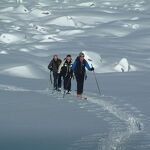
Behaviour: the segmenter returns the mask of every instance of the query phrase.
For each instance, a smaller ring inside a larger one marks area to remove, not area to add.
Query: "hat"
[[[55,56],[58,57],[58,55],[56,54],[52,56],[55,57]]]
[[[71,57],[71,55],[67,55],[66,57]]]
[[[79,57],[84,57],[85,56],[83,52],[80,52],[79,55]]]

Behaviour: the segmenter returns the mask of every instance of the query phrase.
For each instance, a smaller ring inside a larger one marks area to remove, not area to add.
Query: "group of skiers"
[[[62,62],[62,60],[58,58],[58,55],[54,55],[52,60],[50,62],[48,66],[48,69],[53,72],[53,80],[54,78],[53,86],[54,90],[61,91],[61,77],[63,77],[63,83],[64,93],[66,94],[70,94],[71,92],[71,79],[74,78],[74,74],[77,82],[77,97],[79,98],[83,98],[83,94],[82,96],[83,91],[84,81],[86,74],[86,68],[90,71],[94,71],[94,68],[89,66],[88,62],[86,61],[84,57],[85,57],[84,53],[81,52],[74,62],[75,63],[73,63],[71,55],[67,55],[66,57]]]

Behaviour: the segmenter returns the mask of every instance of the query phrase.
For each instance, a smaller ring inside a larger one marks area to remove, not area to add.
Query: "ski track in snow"
[[[88,111],[92,112],[96,112],[97,117],[103,118],[104,120],[109,122],[112,126],[112,130],[109,135],[99,135],[101,134],[92,135],[89,137],[82,137],[84,138],[78,141],[73,145],[75,147],[70,148],[71,150],[84,149],[88,149],[89,145],[94,145],[95,141],[97,141],[97,149],[100,150],[120,150],[124,149],[123,144],[130,136],[139,132],[144,129],[143,123],[139,120],[141,119],[137,118],[133,115],[130,115],[134,112],[131,110],[130,114],[129,111],[128,113],[129,109],[128,107],[127,110],[122,110],[123,108],[116,103],[115,105],[114,101],[115,99],[114,97],[110,97],[104,96],[98,98],[97,96],[93,97],[94,96],[90,96],[94,94],[89,94],[89,96],[87,96],[88,100],[87,101],[89,102],[80,102],[79,105],[81,109],[85,109]],[[109,116],[106,112],[107,112],[117,118],[120,121],[115,121],[111,118]],[[88,103],[92,104],[96,104],[96,107],[91,108]],[[117,127],[117,124],[121,124],[119,125]],[[96,92],[95,95],[97,95]],[[105,113],[103,112],[104,110],[105,112]],[[100,109],[99,107],[100,105]],[[123,122],[123,126],[122,124]]]
[[[84,137],[78,141],[75,142],[69,150],[74,150],[81,149],[82,147],[83,150],[96,145],[98,150],[122,150],[124,149],[123,145],[130,136],[140,132],[144,129],[144,126],[140,118],[133,115],[132,115],[134,111],[136,115],[140,116],[140,114],[137,114],[137,110],[134,106],[134,110],[133,107],[126,104],[126,108],[123,106],[119,106],[117,100],[115,104],[115,97],[109,96],[100,96],[100,97],[95,93],[90,93],[88,92],[87,96],[88,100],[76,100],[75,95],[74,91],[71,97],[73,98],[70,98],[66,96],[65,99],[63,98],[63,94],[62,94],[58,92],[54,92],[50,89],[42,90],[32,90],[26,89],[19,87],[7,85],[0,84],[0,90],[8,91],[13,92],[33,92],[46,95],[49,96],[54,97],[59,100],[64,100],[68,100],[68,102],[75,103],[82,109],[84,109],[89,112],[95,113],[98,118],[103,119],[111,124],[112,128],[112,129],[109,134],[110,135],[103,135],[99,134],[89,135],[88,137]],[[117,120],[112,118],[108,115],[111,114],[115,118],[117,118]],[[97,105],[92,105],[95,104]]]
[[[145,18],[141,15],[137,16],[141,12],[147,11],[146,5],[146,1],[140,0],[126,1],[120,0],[119,2],[115,0],[113,1],[93,1],[85,2],[77,1],[79,2],[63,0],[62,7],[58,8],[57,4],[61,1],[49,2],[51,1],[38,2],[33,0],[33,8],[27,4],[26,0],[20,1],[21,5],[17,5],[11,1],[12,7],[8,1],[6,7],[2,5],[0,7],[0,15],[2,28],[0,30],[0,42],[1,46],[0,53],[1,57],[9,57],[10,54],[18,54],[24,59],[24,55],[31,56],[25,60],[17,60],[21,62],[25,61],[24,65],[14,65],[16,67],[4,67],[0,73],[25,78],[44,78],[43,75],[46,71],[47,64],[41,64],[42,59],[59,52],[59,54],[64,56],[69,52],[66,50],[62,51],[60,50],[68,48],[65,44],[75,45],[78,47],[70,54],[76,54],[79,48],[83,48],[82,50],[87,52],[87,46],[90,50],[94,45],[91,46],[86,43],[82,42],[82,39],[90,37],[95,39],[95,35],[98,39],[95,43],[100,43],[101,47],[95,48],[99,51],[105,48],[107,53],[103,52],[106,58],[106,60],[97,56],[105,62],[101,64],[101,68],[97,72],[105,73],[110,72],[120,71],[122,67],[122,60],[128,53],[122,50],[127,50],[130,55],[128,59],[136,68],[133,65],[134,70],[145,70],[149,69],[149,57],[147,56],[149,48],[149,44],[150,36],[143,37],[143,35],[140,31],[146,32],[150,22],[143,23]],[[72,99],[66,98],[69,102],[77,104],[80,108],[95,114],[99,117],[107,121],[111,124],[112,128],[111,132],[107,135],[96,134],[77,140],[69,150],[76,150],[81,148],[84,150],[93,145],[97,145],[97,150],[123,150],[123,143],[131,136],[143,130],[144,126],[142,122],[143,115],[134,107],[126,105],[126,106],[119,105],[115,98],[106,96],[102,97],[98,97],[96,94],[87,94],[88,98],[88,101],[81,101],[83,100],[76,101],[72,96]],[[0,84],[0,91],[21,92],[32,92],[49,95],[58,99],[63,100],[62,95],[57,96],[57,93],[50,94],[48,89],[44,90],[31,90],[11,85]],[[110,62],[109,60],[108,51],[111,49],[117,49],[115,60],[113,55]],[[122,43],[123,38],[128,45],[127,47],[126,44],[118,49],[118,42]],[[129,64],[127,59],[125,59],[124,68],[127,70]],[[72,8],[81,11],[81,14],[77,14],[73,11],[71,14]],[[129,15],[123,15],[119,10],[123,10],[126,12],[130,12]],[[35,68],[35,64],[40,67],[37,72],[33,68],[32,63]],[[137,55],[137,59],[132,60],[133,55]],[[84,10],[88,12],[90,8],[91,13],[86,14]],[[100,61],[95,64],[99,66],[101,62]],[[108,39],[108,43],[106,43],[102,43]],[[93,53],[89,53],[91,59]],[[118,57],[121,52],[122,58]],[[140,48],[141,52],[136,50]],[[59,51],[55,51],[58,47]],[[13,64],[13,60],[9,64]],[[68,12],[63,12],[63,9]],[[76,43],[72,41],[77,40]],[[32,64],[28,66],[29,62]],[[119,41],[115,41],[116,38]],[[115,61],[121,61],[118,63]],[[138,56],[143,56],[143,58]]]

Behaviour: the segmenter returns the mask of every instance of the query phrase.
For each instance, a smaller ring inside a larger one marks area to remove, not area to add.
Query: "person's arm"
[[[90,71],[91,71],[91,67],[89,65],[87,61],[86,60],[85,67]]]
[[[94,71],[94,68],[89,66],[88,62],[86,60],[85,67],[90,71]]]
[[[53,61],[52,59],[48,66],[48,69],[52,71],[53,69],[52,70],[53,65]]]
[[[60,74],[62,68],[66,60],[64,60],[64,62],[63,60],[59,66],[58,70],[58,74]]]
[[[71,69],[71,70],[75,70],[77,63],[77,61],[75,61],[72,66]]]

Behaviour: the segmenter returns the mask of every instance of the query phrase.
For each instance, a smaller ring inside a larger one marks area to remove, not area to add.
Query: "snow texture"
[[[30,1],[24,0],[1,0],[0,5],[0,102],[0,149],[5,150],[42,150],[46,150],[50,149],[55,150],[150,150],[150,113],[149,109],[150,103],[150,86],[149,82],[150,64],[150,17],[150,4],[149,0],[96,0],[92,1],[88,0],[34,0]],[[53,87],[50,81],[49,71],[47,67],[53,55],[58,54],[59,58],[64,59],[68,54],[72,55],[73,62],[81,51],[83,52],[88,63],[95,68],[94,72],[87,71],[87,78],[84,85],[84,93],[87,97],[87,100],[76,99],[76,81],[72,79],[72,95],[67,95],[63,99],[63,87],[61,93],[52,91]]]

